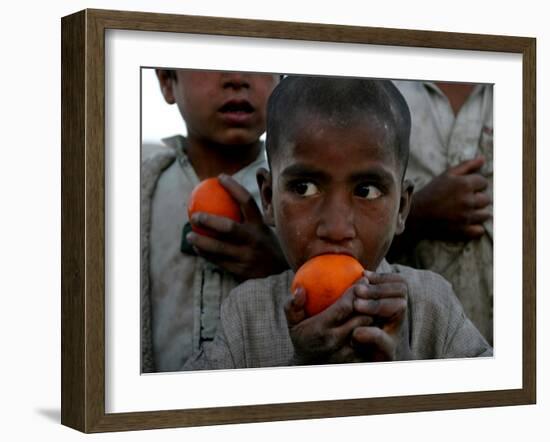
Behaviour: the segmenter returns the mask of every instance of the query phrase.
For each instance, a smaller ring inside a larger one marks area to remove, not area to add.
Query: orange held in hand
[[[362,266],[357,260],[350,256],[337,254],[318,255],[309,260],[300,267],[297,272],[293,281],[291,288],[293,294],[298,286],[304,287],[306,294],[306,301],[305,310],[308,316],[312,316],[322,311],[333,303],[350,287],[362,276],[364,270]]]
[[[190,220],[194,213],[203,212],[210,214],[229,218],[237,222],[242,222],[242,217],[239,205],[235,199],[231,195],[219,182],[217,177],[206,179],[197,185],[192,192],[188,204],[188,216]],[[197,233],[208,236],[213,236],[212,232],[206,230],[192,224],[192,229]]]

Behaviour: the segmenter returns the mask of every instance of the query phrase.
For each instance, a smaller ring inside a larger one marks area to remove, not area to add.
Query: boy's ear
[[[162,94],[165,100],[169,104],[174,104],[176,101],[174,91],[175,84],[176,80],[175,75],[176,75],[175,71],[171,70],[163,69],[156,69],[155,71],[158,79]]]
[[[273,210],[272,198],[273,194],[272,189],[272,178],[271,174],[268,170],[264,168],[259,168],[256,175],[262,203],[262,207],[264,215],[264,222],[268,225],[273,227],[275,226]]]
[[[409,213],[414,187],[413,183],[409,179],[404,179],[402,186],[401,193],[399,209],[396,226],[395,234],[397,235],[401,234],[404,230],[407,217]]]

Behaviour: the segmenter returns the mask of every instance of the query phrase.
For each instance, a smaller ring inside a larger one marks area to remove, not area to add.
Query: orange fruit
[[[304,263],[297,271],[291,286],[292,293],[294,293],[296,288],[300,286],[304,288],[306,292],[306,298],[305,311],[308,316],[312,316],[321,312],[333,303],[350,287],[359,279],[362,277],[364,269],[360,263],[354,258],[348,255],[332,254],[318,255]]]
[[[194,213],[203,212],[210,214],[229,218],[237,222],[242,222],[242,216],[238,202],[232,196],[222,185],[216,177],[212,177],[204,180],[195,187],[190,196],[188,204],[188,214],[189,220]],[[191,228],[197,233],[212,237],[214,236],[212,232],[193,225],[192,223]]]

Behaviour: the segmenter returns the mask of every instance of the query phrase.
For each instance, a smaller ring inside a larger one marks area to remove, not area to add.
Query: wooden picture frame
[[[534,38],[315,24],[99,10],[86,10],[62,18],[62,350],[62,424],[86,432],[96,432],[316,418],[528,404],[535,404],[536,396],[536,97],[536,42]],[[342,43],[484,51],[521,54],[523,74],[522,94],[523,100],[523,200],[522,387],[517,389],[305,402],[122,413],[105,413],[105,214],[105,33],[107,29],[131,30]]]

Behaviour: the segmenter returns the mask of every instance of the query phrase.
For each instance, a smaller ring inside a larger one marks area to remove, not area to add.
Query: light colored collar
[[[376,271],[378,273],[391,273],[393,270],[391,266],[386,260],[385,258],[384,258],[379,265]]]

